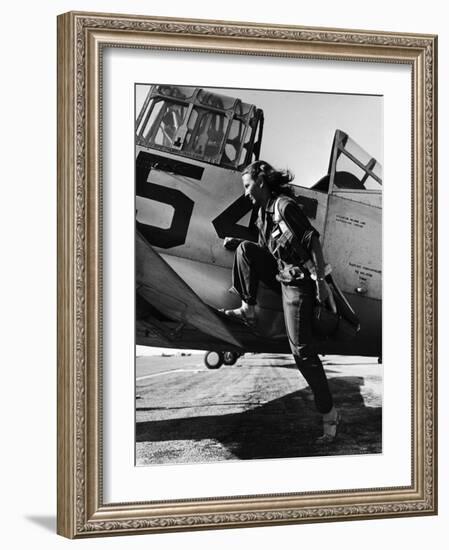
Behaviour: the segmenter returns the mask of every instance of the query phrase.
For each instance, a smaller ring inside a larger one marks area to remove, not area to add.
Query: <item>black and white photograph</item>
[[[2,289],[2,493],[3,549],[44,550],[113,548],[172,550],[271,550],[278,547],[380,550],[398,542],[406,550],[441,550],[449,536],[449,400],[443,394],[449,383],[449,321],[448,246],[449,167],[445,155],[449,142],[449,32],[445,4],[434,0],[403,4],[382,0],[366,9],[356,0],[310,2],[174,1],[73,0],[18,2],[4,3],[2,75]]]
[[[135,306],[136,362],[135,464],[141,466],[382,453],[383,368],[382,363],[382,224],[383,96],[377,95],[203,87],[168,83],[143,83],[135,85]]]

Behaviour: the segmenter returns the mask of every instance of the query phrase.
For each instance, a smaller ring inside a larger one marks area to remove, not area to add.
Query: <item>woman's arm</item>
[[[316,281],[317,291],[317,298],[320,302],[324,302],[331,296],[325,279],[325,262],[318,231],[314,228],[300,207],[291,201],[286,202],[280,207],[280,212],[284,221],[303,247],[310,253],[311,260],[305,262],[305,266]]]
[[[323,303],[329,296],[329,292],[325,280],[325,264],[321,244],[318,237],[314,234],[311,239],[311,244],[310,248],[315,271],[317,292],[317,300]]]
[[[328,285],[325,280],[325,263],[322,249],[320,241],[318,237],[314,235],[311,241],[311,252],[313,261],[315,265],[316,275],[317,294],[317,298],[322,304],[328,299],[330,308],[336,313],[337,311],[336,304],[333,296],[329,289]]]
[[[311,244],[310,248],[313,262],[314,262],[316,270],[316,274],[317,280],[324,280],[325,274],[325,263],[322,249],[320,241],[318,236],[314,234],[311,239]]]

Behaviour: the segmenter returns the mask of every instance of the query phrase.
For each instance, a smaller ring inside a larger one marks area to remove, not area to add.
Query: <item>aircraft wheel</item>
[[[209,369],[216,369],[220,368],[223,364],[224,360],[224,356],[223,352],[211,351],[205,353],[204,360],[205,366]]]
[[[228,351],[223,353],[224,358],[223,361],[225,365],[234,365],[237,361],[240,356],[237,352]]]

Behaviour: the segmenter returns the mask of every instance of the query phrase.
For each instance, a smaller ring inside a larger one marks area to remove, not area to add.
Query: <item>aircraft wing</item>
[[[255,352],[289,353],[290,349],[286,336],[272,339],[255,332],[240,322],[231,319],[204,303],[198,296],[152,247],[140,233],[136,231],[136,343],[140,345],[171,348]],[[376,355],[377,351],[371,349],[366,340],[359,335],[351,342],[331,340],[317,343],[317,353],[352,355],[365,355],[369,349],[369,355]],[[363,310],[358,306],[357,311]]]
[[[218,349],[223,348],[229,349],[242,348],[241,343],[232,334],[212,308],[206,305],[151,246],[137,230],[136,235],[136,340],[137,344],[166,347],[193,348],[206,349],[215,344]]]

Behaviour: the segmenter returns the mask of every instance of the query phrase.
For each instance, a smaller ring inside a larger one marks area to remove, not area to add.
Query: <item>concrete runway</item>
[[[217,370],[208,370],[203,363],[203,354],[183,357],[140,356],[136,362],[136,465],[219,462],[225,460],[259,459],[316,456],[367,454],[382,452],[382,367],[375,358],[331,356],[324,357],[323,361],[335,403],[343,416],[336,441],[324,446],[314,442],[321,433],[321,417],[315,410],[311,393],[290,355],[248,354],[238,360],[235,366],[224,366]]]

